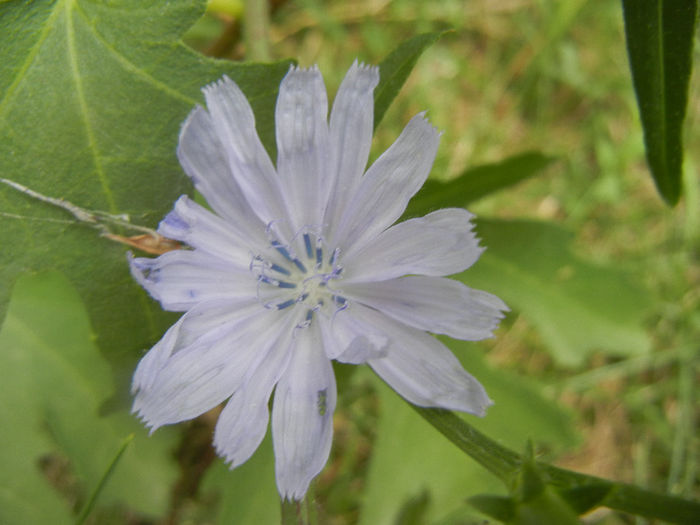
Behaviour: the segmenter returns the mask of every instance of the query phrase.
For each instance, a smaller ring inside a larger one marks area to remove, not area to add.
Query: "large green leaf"
[[[422,53],[442,36],[445,32],[435,32],[418,35],[402,43],[379,64],[380,72],[380,81],[374,92],[375,107],[374,112],[374,128],[378,125],[391,103],[398,93],[408,77]]]
[[[216,523],[223,525],[234,523],[246,524],[251,523],[272,524],[280,522],[280,501],[275,482],[273,448],[269,432],[265,439],[247,462],[231,471],[220,459],[208,470],[200,489],[202,493],[214,492],[217,496],[218,503],[216,507]]]
[[[644,0],[623,0],[625,28],[630,65],[644,132],[647,160],[659,192],[670,205],[677,204],[681,191],[683,151],[682,142],[682,127],[686,111],[688,88],[692,67],[692,55],[698,6],[697,0]]]
[[[459,277],[470,286],[486,290],[499,296],[512,308],[518,310],[535,325],[554,358],[563,365],[580,366],[592,351],[599,350],[615,355],[633,355],[647,352],[650,348],[650,342],[643,328],[642,321],[650,303],[650,297],[640,285],[633,282],[629,273],[620,269],[591,264],[575,257],[570,251],[571,234],[554,224],[524,221],[477,220],[477,232],[487,249],[478,262]]]
[[[393,523],[402,506],[411,498],[418,498],[425,492],[428,498],[428,508],[424,510],[427,523],[463,523],[464,514],[471,511],[463,504],[466,498],[485,491],[502,491],[503,487],[498,478],[470,459],[429,425],[403,400],[377,379],[381,404],[381,414],[364,496],[360,524],[377,525]],[[521,450],[529,438],[556,451],[572,446],[577,440],[568,415],[553,403],[545,399],[534,384],[526,379],[507,372],[496,370],[485,364],[473,344],[460,341],[447,341],[467,370],[480,380],[495,403],[484,419],[466,416],[472,425],[508,446]]]
[[[191,189],[176,161],[175,150],[180,123],[201,97],[200,88],[227,72],[248,95],[257,115],[260,133],[271,150],[274,135],[272,117],[277,87],[289,63],[271,65],[239,64],[208,59],[186,48],[178,38],[203,12],[205,1],[143,2],[139,0],[38,0],[34,2],[7,1],[0,4],[0,46],[4,58],[0,63],[0,174],[47,196],[62,198],[80,206],[116,214],[128,214],[137,223],[152,226],[168,211],[177,196]],[[171,318],[129,278],[124,247],[97,235],[96,230],[73,222],[71,214],[0,184],[0,317],[4,311],[13,281],[21,272],[51,268],[62,270],[76,286],[86,302],[100,346],[110,357],[133,354],[160,337]]]
[[[421,189],[411,201],[405,213],[405,217],[423,215],[431,211],[445,207],[460,207],[494,192],[516,184],[538,173],[552,163],[554,159],[537,152],[525,152],[507,158],[501,162],[483,165],[470,168],[454,179],[447,182],[428,180]]]
[[[101,403],[113,392],[110,367],[94,345],[86,312],[76,291],[62,275],[53,272],[19,278],[0,335],[0,418],[3,422],[0,430],[0,522],[7,525],[34,523],[69,523],[71,509],[40,471],[40,459],[52,453],[69,459],[71,475],[77,479],[78,487],[71,489],[71,477],[57,478],[58,489],[76,491],[83,499],[95,488],[114,456],[125,436],[133,432],[136,438],[121,458],[98,500],[98,505],[120,502],[131,509],[150,516],[163,515],[169,502],[169,489],[177,473],[169,452],[173,445],[173,433],[161,430],[151,438],[133,416],[120,411],[105,417],[99,417]]]

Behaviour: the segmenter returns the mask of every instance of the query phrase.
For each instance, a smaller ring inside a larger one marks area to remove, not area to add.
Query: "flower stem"
[[[301,503],[297,501],[291,501],[286,499],[281,501],[281,525],[307,525],[302,516],[301,507]]]
[[[246,48],[246,59],[254,61],[269,61],[271,56],[269,46],[268,34],[269,22],[269,4],[267,0],[246,0],[244,11],[245,21],[243,29]]]
[[[285,500],[281,502],[281,525],[318,525],[318,519],[314,501],[315,497],[314,483],[312,482],[308,489],[304,499],[300,501],[293,501]]]
[[[609,485],[611,489],[604,503],[605,507],[629,513],[662,520],[672,523],[692,525],[700,522],[700,503],[672,496],[653,492],[631,485],[586,475],[540,462],[540,467],[552,485],[569,488],[592,484]],[[522,461],[521,455],[499,444],[480,432],[450,411],[439,409],[420,407],[412,405],[417,412],[446,437],[472,458],[511,487]]]

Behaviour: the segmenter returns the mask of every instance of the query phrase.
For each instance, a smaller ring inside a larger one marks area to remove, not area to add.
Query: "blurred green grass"
[[[656,193],[644,161],[643,141],[625,51],[621,9],[618,2],[560,2],[553,0],[444,0],[436,3],[417,0],[300,0],[274,3],[269,34],[273,58],[295,57],[301,65],[319,64],[332,95],[353,59],[377,64],[400,41],[425,31],[453,30],[424,54],[378,130],[372,150],[379,153],[391,144],[411,115],[427,109],[431,121],[445,133],[431,177],[449,180],[468,167],[499,160],[525,150],[538,150],[560,158],[545,174],[475,203],[470,209],[479,215],[504,218],[533,218],[561,223],[575,233],[576,252],[590,260],[632,268],[637,279],[650,289],[655,301],[646,325],[656,344],[652,356],[619,360],[597,355],[581,370],[558,370],[543,350],[537,332],[519,316],[488,344],[487,358],[495,364],[535,378],[547,386],[552,397],[564,400],[577,413],[577,423],[586,441],[581,450],[564,459],[562,464],[579,470],[690,496],[697,495],[697,447],[694,381],[698,367],[696,342],[700,333],[700,291],[697,153],[700,149],[698,79],[693,76],[686,132],[686,199],[674,209],[667,209]],[[361,442],[363,451],[338,475],[321,478],[319,491],[328,502],[338,501],[327,523],[344,523],[353,515],[361,489],[351,478],[362,478],[372,425],[360,419],[353,431],[346,431],[339,447],[349,449]],[[245,58],[245,48],[234,35],[242,22],[222,13],[212,12],[189,33],[192,46],[234,59]],[[344,425],[361,417],[349,402],[338,416]],[[341,485],[348,491],[341,497],[329,488],[333,481],[348,478]],[[620,523],[620,518],[608,517],[608,523]]]

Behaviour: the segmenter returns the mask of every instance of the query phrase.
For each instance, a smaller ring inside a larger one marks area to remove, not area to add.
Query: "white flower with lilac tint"
[[[318,69],[291,68],[281,83],[275,114],[278,157],[276,169],[257,135],[252,109],[238,86],[227,77],[204,88],[207,108],[195,107],[182,127],[177,153],[181,164],[213,212],[182,196],[159,226],[158,233],[186,244],[190,249],[172,251],[155,258],[133,258],[130,262],[133,276],[167,310],[186,312],[141,361],[133,378],[134,410],[152,430],[195,417],[226,401],[215,429],[214,446],[233,468],[245,462],[261,443],[269,423],[268,402],[274,389],[271,429],[275,453],[278,490],[283,498],[299,500],[327,461],[332,441],[332,418],[336,403],[336,386],[331,361],[368,365],[404,398],[417,405],[439,407],[483,415],[491,402],[480,383],[464,370],[452,353],[429,332],[472,341],[489,337],[507,308],[499,298],[444,277],[472,266],[482,251],[470,225],[471,214],[462,209],[444,209],[394,225],[429,174],[438,146],[439,134],[420,113],[411,120],[394,144],[365,171],[373,130],[373,91],[379,80],[378,68],[353,64],[341,84],[328,121],[326,91]]]

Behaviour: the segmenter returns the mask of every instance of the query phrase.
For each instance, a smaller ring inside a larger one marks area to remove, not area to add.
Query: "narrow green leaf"
[[[108,481],[117,465],[127,448],[134,438],[134,434],[130,434],[122,443],[114,457],[107,467],[104,474],[95,487],[88,500],[76,521],[76,525],[82,525],[90,514],[94,507],[101,492]]]
[[[674,206],[680,198],[683,160],[682,127],[686,111],[689,81],[692,68],[692,54],[698,5],[697,0],[623,0],[625,27],[628,55],[644,133],[647,160],[658,190],[667,203]]]
[[[552,163],[555,159],[537,152],[524,152],[497,163],[483,165],[468,169],[456,178],[447,182],[442,182],[429,180],[409,203],[405,216],[418,216],[440,208],[449,207],[461,207],[494,192],[516,184],[540,172]]]
[[[402,43],[379,64],[380,72],[380,80],[378,85],[375,89],[374,96],[375,105],[374,112],[374,125],[375,129],[383,117],[386,111],[398,93],[423,52],[445,34],[445,32],[435,32],[418,35]]]
[[[61,1],[41,0],[0,3],[0,47],[4,54],[0,66],[0,174],[46,196],[65,199],[84,208],[130,216],[135,223],[153,227],[165,215],[179,195],[192,190],[178,163],[175,152],[180,125],[192,108],[203,99],[199,88],[228,73],[248,95],[256,113],[259,130],[268,148],[274,143],[273,114],[278,84],[288,68],[288,62],[269,65],[233,63],[208,59],[192,51],[179,41],[181,34],[203,14],[206,2],[186,0],[167,2],[143,2],[132,0]],[[87,304],[97,339],[106,356],[126,360],[153,343],[173,320],[172,314],[165,313],[131,280],[126,263],[124,246],[99,236],[99,232],[74,220],[69,213],[4,185],[0,185],[0,316],[4,315],[12,283],[22,272],[57,268],[70,278]],[[119,230],[113,233],[133,235],[131,231]]]
[[[645,289],[633,280],[633,276],[624,269],[592,264],[575,256],[570,249],[572,234],[554,224],[531,221],[477,220],[477,233],[487,249],[477,264],[458,277],[470,286],[491,291],[503,299],[511,308],[519,311],[536,326],[553,357],[563,366],[580,366],[593,351],[603,351],[613,355],[631,356],[647,353],[651,347],[643,322],[650,300]]]

